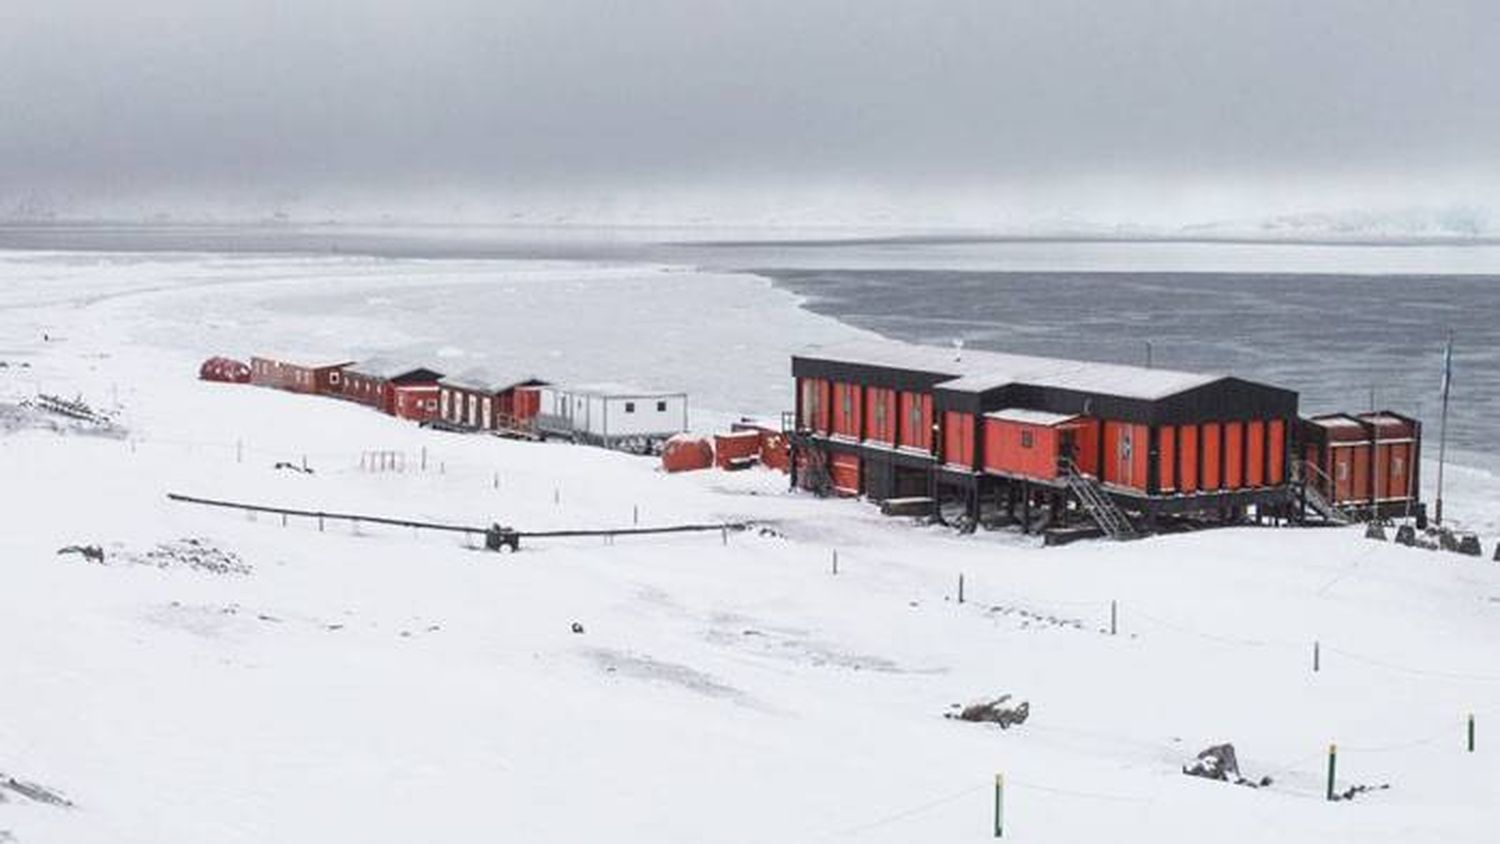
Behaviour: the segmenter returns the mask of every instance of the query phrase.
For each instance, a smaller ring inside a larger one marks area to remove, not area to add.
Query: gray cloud
[[[1205,213],[1274,212],[1315,204],[1489,202],[1500,179],[1491,149],[1500,138],[1500,64],[1490,42],[1500,27],[1500,3],[1475,2],[1069,0],[904,2],[897,0],[424,0],[135,0],[12,0],[0,9],[0,108],[0,200],[27,195],[80,203],[169,196],[190,206],[195,198],[331,197],[398,203],[403,196],[444,196],[504,206],[508,197],[568,196],[631,203],[663,196],[733,194],[771,205],[808,195],[920,202],[1131,219],[1193,204]]]

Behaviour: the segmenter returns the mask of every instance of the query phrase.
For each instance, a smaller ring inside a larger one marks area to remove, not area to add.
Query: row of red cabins
[[[363,362],[343,361],[308,363],[281,357],[257,356],[251,359],[247,381],[252,384],[301,393],[335,397],[365,404],[386,414],[427,424],[440,424],[462,429],[526,432],[540,407],[538,388],[547,383],[537,378],[498,378],[476,373],[450,377],[430,368],[375,360]]]
[[[1392,412],[1299,418],[1296,392],[1239,378],[1061,359],[860,342],[793,357],[797,405],[791,421],[794,485],[881,500],[915,498],[962,503],[975,522],[990,505],[1011,513],[1018,501],[1064,508],[1082,478],[1124,510],[1152,522],[1160,515],[1186,514],[1238,520],[1253,509],[1257,517],[1302,518],[1310,504],[1384,515],[1420,512],[1418,498],[1419,422]]]

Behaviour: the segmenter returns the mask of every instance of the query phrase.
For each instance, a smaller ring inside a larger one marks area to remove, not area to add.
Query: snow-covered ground
[[[774,473],[661,475],[652,461],[585,448],[429,432],[345,403],[193,380],[201,356],[288,347],[339,356],[381,351],[689,390],[707,428],[735,412],[772,413],[788,402],[786,355],[795,346],[853,336],[755,277],[650,266],[316,258],[3,253],[0,265],[0,402],[51,392],[119,410],[124,437],[23,429],[0,435],[0,637],[0,827],[19,842],[382,841],[976,841],[990,837],[994,774],[1006,774],[1007,837],[1025,841],[1490,841],[1500,821],[1500,649],[1500,564],[1373,542],[1350,530],[1239,529],[1047,550],[1010,533],[964,537],[879,516],[866,504],[790,495]],[[455,535],[246,515],[168,502],[166,492],[528,529],[754,519],[764,531],[534,543],[513,556],[477,551]],[[1449,512],[1496,541],[1500,486],[1488,471],[1449,468]],[[1006,731],[943,719],[950,705],[1004,692],[1031,702],[1030,720]],[[1256,790],[1189,778],[1179,771],[1201,748],[1232,740],[1245,775],[1274,781]],[[1327,743],[1339,742],[1338,786],[1391,784],[1347,803],[1322,800]],[[241,565],[217,572],[187,562],[206,545],[233,553]],[[404,454],[405,472],[364,472],[360,457],[375,450]],[[5,786],[9,777],[55,789],[74,805],[54,806]],[[386,312],[419,307],[431,329],[396,331]],[[104,565],[56,552],[71,544],[102,546]],[[1464,753],[1464,718],[1477,715],[1478,753]],[[1111,600],[1119,605],[1119,635],[1107,634]],[[314,474],[273,469],[305,459]]]

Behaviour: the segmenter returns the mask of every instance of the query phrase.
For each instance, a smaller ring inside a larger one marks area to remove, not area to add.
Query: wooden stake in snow
[[[995,777],[994,806],[994,837],[997,838],[1003,837],[1003,774],[997,773]]]
[[[498,475],[498,471],[493,472],[492,489],[498,489],[499,484]]]
[[[427,449],[425,445],[421,449],[421,458],[420,456],[421,469],[424,473],[427,469]]]
[[[964,574],[960,573],[958,577],[958,585],[957,600],[959,604],[963,604],[965,600],[964,584]]]
[[[1335,782],[1336,760],[1336,744],[1329,744],[1328,760],[1327,783],[1326,799],[1331,802],[1335,800]]]
[[[831,570],[834,575],[838,575],[838,553],[837,549],[832,549],[832,566]]]
[[[242,440],[236,440],[236,463],[243,463],[243,444]]]
[[[632,521],[633,525],[639,525],[639,510],[638,505],[633,505]]]
[[[1117,601],[1112,598],[1110,606],[1110,635],[1117,635]]]
[[[1471,712],[1467,719],[1467,751],[1471,753],[1475,752],[1475,717]]]
[[[1315,640],[1313,650],[1313,670],[1315,673],[1320,671],[1320,643]]]

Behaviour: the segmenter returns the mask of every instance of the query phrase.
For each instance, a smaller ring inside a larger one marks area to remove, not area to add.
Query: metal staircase
[[[1136,538],[1138,534],[1125,512],[1119,508],[1094,478],[1078,471],[1073,463],[1065,460],[1061,466],[1070,491],[1096,524],[1112,539],[1121,540]]]
[[[1346,512],[1329,501],[1322,492],[1319,484],[1315,482],[1319,480],[1329,489],[1333,488],[1333,481],[1315,465],[1304,461],[1296,461],[1293,467],[1297,470],[1295,479],[1300,486],[1302,495],[1306,505],[1329,523],[1341,525],[1350,524],[1354,519]]]

